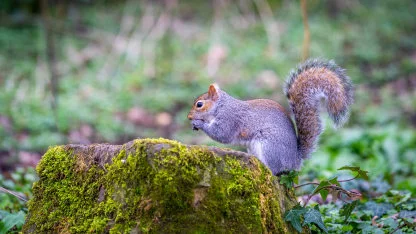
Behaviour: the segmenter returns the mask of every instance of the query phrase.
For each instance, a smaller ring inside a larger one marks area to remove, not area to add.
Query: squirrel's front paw
[[[193,130],[197,131],[198,130],[202,128],[204,123],[204,121],[202,120],[192,120],[192,123],[191,121],[193,128]]]

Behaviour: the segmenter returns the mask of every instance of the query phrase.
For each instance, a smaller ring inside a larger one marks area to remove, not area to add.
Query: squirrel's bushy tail
[[[346,75],[344,70],[338,66],[332,61],[308,60],[290,73],[285,89],[285,92],[294,115],[298,134],[298,148],[302,158],[307,158],[314,150],[322,130],[322,124],[319,115],[319,111],[322,98],[325,102],[326,108],[331,118],[337,127],[341,126],[348,118],[349,108],[353,101],[353,88],[349,77]]]

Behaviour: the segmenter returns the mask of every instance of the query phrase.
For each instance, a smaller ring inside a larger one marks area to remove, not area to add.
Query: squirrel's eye
[[[197,107],[199,108],[203,106],[203,102],[202,101],[198,101],[196,104],[196,108]]]

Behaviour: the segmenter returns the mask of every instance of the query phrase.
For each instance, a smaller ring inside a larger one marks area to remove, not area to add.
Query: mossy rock
[[[145,139],[133,141],[123,145],[98,144],[89,146],[75,145],[59,146],[51,148],[45,154],[37,167],[40,180],[33,185],[33,197],[28,203],[29,213],[23,229],[23,233],[85,233],[89,232],[102,233],[209,233],[294,233],[293,229],[283,219],[284,212],[297,204],[293,193],[278,183],[277,178],[254,157],[241,152],[211,147],[187,146],[174,141],[162,139]]]

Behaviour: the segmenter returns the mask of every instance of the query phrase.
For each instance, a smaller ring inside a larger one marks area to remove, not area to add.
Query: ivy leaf
[[[280,175],[280,184],[282,184],[288,188],[292,188],[296,182],[297,185],[298,181],[298,176],[299,172],[295,171],[290,171],[289,173]]]
[[[352,212],[356,206],[358,202],[356,199],[355,201],[354,201],[350,203],[345,204],[340,210],[339,213],[342,217],[346,217],[344,219],[344,222],[346,222],[350,216]]]
[[[344,166],[336,170],[345,170],[356,171],[360,170],[360,167],[356,166]]]
[[[353,229],[354,228],[350,225],[343,225],[341,229],[341,231],[344,233],[348,233],[346,232],[350,233],[351,233],[351,232]]]
[[[323,188],[332,184],[329,181],[325,180],[323,181],[321,181],[319,185],[316,187],[312,193],[313,194],[315,194],[319,192],[324,202],[326,199],[328,194],[331,189],[327,188]]]
[[[386,218],[383,222],[384,226],[383,226],[386,230],[388,226],[390,230],[393,230],[397,228],[399,224],[398,225],[398,221],[392,218]]]
[[[0,233],[6,233],[10,230],[15,226],[17,227],[21,227],[24,224],[25,220],[25,213],[22,211],[17,212],[19,213],[10,213],[6,216],[4,216],[0,222]]]
[[[325,225],[322,220],[322,216],[318,209],[317,210],[317,206],[316,205],[314,209],[309,209],[304,215],[304,225],[307,224],[314,224],[327,234],[328,232],[326,228]]]
[[[325,202],[328,194],[329,193],[328,190],[324,189],[320,190],[319,192],[321,196],[323,201]]]
[[[338,169],[339,170],[351,170],[349,171],[357,172],[357,179],[361,178],[365,180],[369,180],[368,175],[368,171],[365,171],[360,168],[361,167],[351,166],[345,166]]]
[[[364,207],[366,210],[370,210],[373,214],[375,216],[381,217],[388,212],[388,211],[393,209],[395,207],[390,203],[377,203],[373,201],[368,201],[370,202],[365,203]]]
[[[411,211],[403,210],[399,212],[399,217],[402,218],[416,218],[416,211]]]
[[[331,185],[329,182],[330,181],[325,180],[323,181],[321,181],[319,185],[316,187],[312,193],[313,194],[315,194],[319,192],[323,187]]]
[[[406,226],[410,227],[408,228],[414,228],[415,230],[416,226],[416,222],[414,222],[414,220],[410,218],[403,218],[402,220]]]
[[[371,225],[371,223],[365,222],[358,224],[358,227],[362,233],[380,234],[384,234],[384,232],[379,228],[375,226]]]
[[[295,207],[285,213],[285,218],[284,216],[285,221],[286,221],[290,222],[293,227],[299,232],[302,232],[301,218],[303,214],[307,213],[307,209],[297,204]]]
[[[338,179],[339,178],[335,177],[327,181],[331,182],[330,183],[338,186],[341,187],[340,182],[339,184]]]

